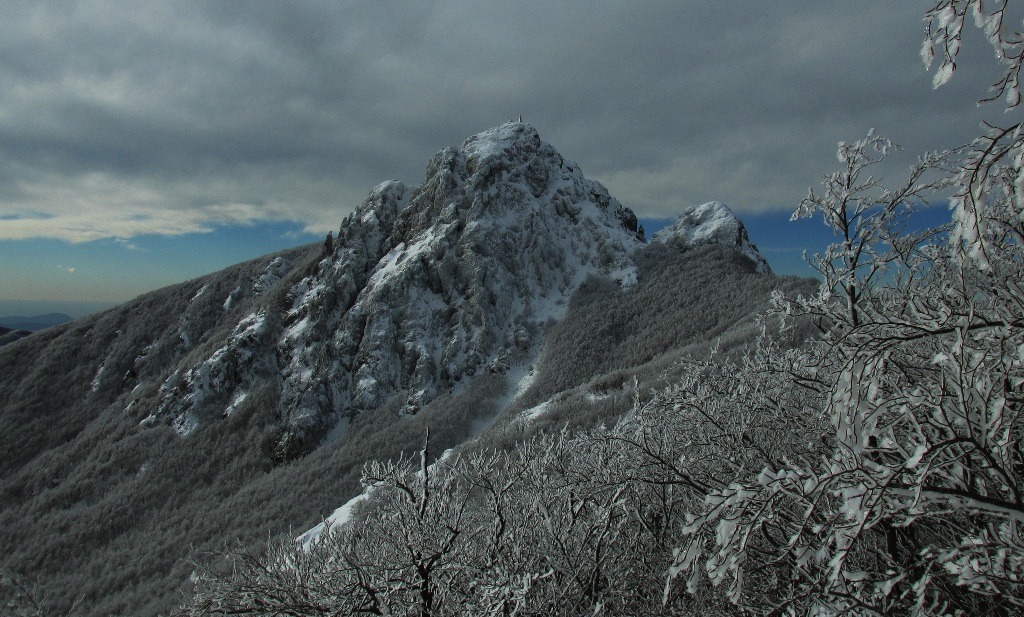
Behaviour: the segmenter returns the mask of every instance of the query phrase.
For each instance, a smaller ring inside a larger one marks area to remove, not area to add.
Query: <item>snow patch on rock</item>
[[[90,392],[95,393],[99,390],[102,382],[102,377],[105,369],[105,362],[100,365],[94,377],[91,382]]]
[[[233,398],[225,410],[226,415],[234,411],[247,395],[245,388],[253,382],[255,376],[253,362],[254,353],[266,333],[266,313],[262,311],[248,315],[240,321],[225,344],[212,353],[208,359],[185,372],[176,371],[160,386],[161,403],[152,420],[170,415],[173,419],[172,424],[181,436],[185,436],[198,426],[197,409],[211,396],[228,392],[233,393]]]
[[[271,260],[260,275],[254,278],[252,282],[252,291],[257,296],[264,294],[284,277],[291,268],[291,264],[282,257],[278,256]]]
[[[531,408],[524,410],[519,414],[518,419],[527,423],[531,422],[548,412],[550,407],[551,401],[545,401]]]
[[[190,304],[193,303],[201,297],[208,289],[209,285],[205,284],[198,290],[190,300]]]
[[[361,503],[369,498],[370,492],[364,492],[351,499],[337,509],[321,523],[308,530],[296,538],[296,542],[300,545],[302,549],[308,551],[310,546],[314,541],[318,540],[323,533],[330,528],[341,526],[348,522],[351,518],[356,507]]]

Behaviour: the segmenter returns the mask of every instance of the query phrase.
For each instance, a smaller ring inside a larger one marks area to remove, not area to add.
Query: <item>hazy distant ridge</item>
[[[63,313],[48,313],[48,314],[29,316],[8,316],[0,317],[0,326],[13,330],[19,330],[36,331],[56,325],[72,321],[73,317]]]

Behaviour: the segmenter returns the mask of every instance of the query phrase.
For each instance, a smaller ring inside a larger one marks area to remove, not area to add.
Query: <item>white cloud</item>
[[[127,250],[132,251],[139,250],[139,247],[133,242],[132,242],[126,238],[114,238],[113,240],[115,244],[116,244]]]
[[[230,194],[239,190],[237,183],[212,181],[203,187],[197,183],[163,184],[144,179],[124,180],[104,173],[95,172],[78,177],[49,177],[42,181],[18,183],[17,198],[4,200],[0,197],[0,212],[8,213],[0,227],[0,241],[36,238],[53,238],[75,243],[112,239],[130,249],[135,247],[129,240],[142,234],[175,235],[210,232],[222,225],[247,225],[260,221],[298,221],[310,232],[323,233],[337,226],[346,211],[339,205],[328,207],[315,203],[310,198],[316,196],[297,191],[291,196],[310,200],[298,203],[266,201],[248,203],[229,200]],[[196,203],[208,200],[213,203]]]

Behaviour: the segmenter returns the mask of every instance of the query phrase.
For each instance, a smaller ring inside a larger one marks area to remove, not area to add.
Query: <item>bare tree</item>
[[[714,583],[730,582],[730,599],[757,612],[827,612],[889,615],[1021,611],[1024,580],[1024,466],[1021,407],[1024,382],[1024,204],[1018,195],[1024,151],[1020,123],[1007,128],[986,127],[983,135],[967,146],[921,158],[904,184],[890,190],[867,172],[895,146],[876,135],[838,149],[845,169],[825,178],[823,194],[811,193],[793,216],[820,214],[842,239],[812,261],[825,278],[820,296],[778,303],[786,313],[813,317],[825,334],[795,373],[793,382],[823,389],[823,411],[834,429],[832,452],[822,459],[766,466],[756,477],[745,477],[712,492],[685,532],[690,537],[672,574],[706,572]],[[1004,2],[989,12],[977,1],[941,2],[930,12],[926,62],[937,46],[943,51],[936,86],[952,76],[965,15],[971,13],[994,47],[1007,72],[994,88],[1011,109],[1019,104],[1021,34],[1003,31]],[[904,222],[929,195],[939,199],[951,193],[952,225],[910,234]],[[775,577],[774,585],[749,587],[750,577]]]

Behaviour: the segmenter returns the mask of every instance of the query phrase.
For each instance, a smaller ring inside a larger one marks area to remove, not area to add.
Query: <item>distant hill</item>
[[[0,326],[12,330],[24,330],[32,332],[64,323],[72,321],[72,317],[63,313],[48,313],[48,314],[29,316],[8,316],[0,317]]]
[[[15,330],[7,327],[0,326],[0,346],[2,346],[11,343],[31,334],[31,332],[26,330],[20,329]]]

